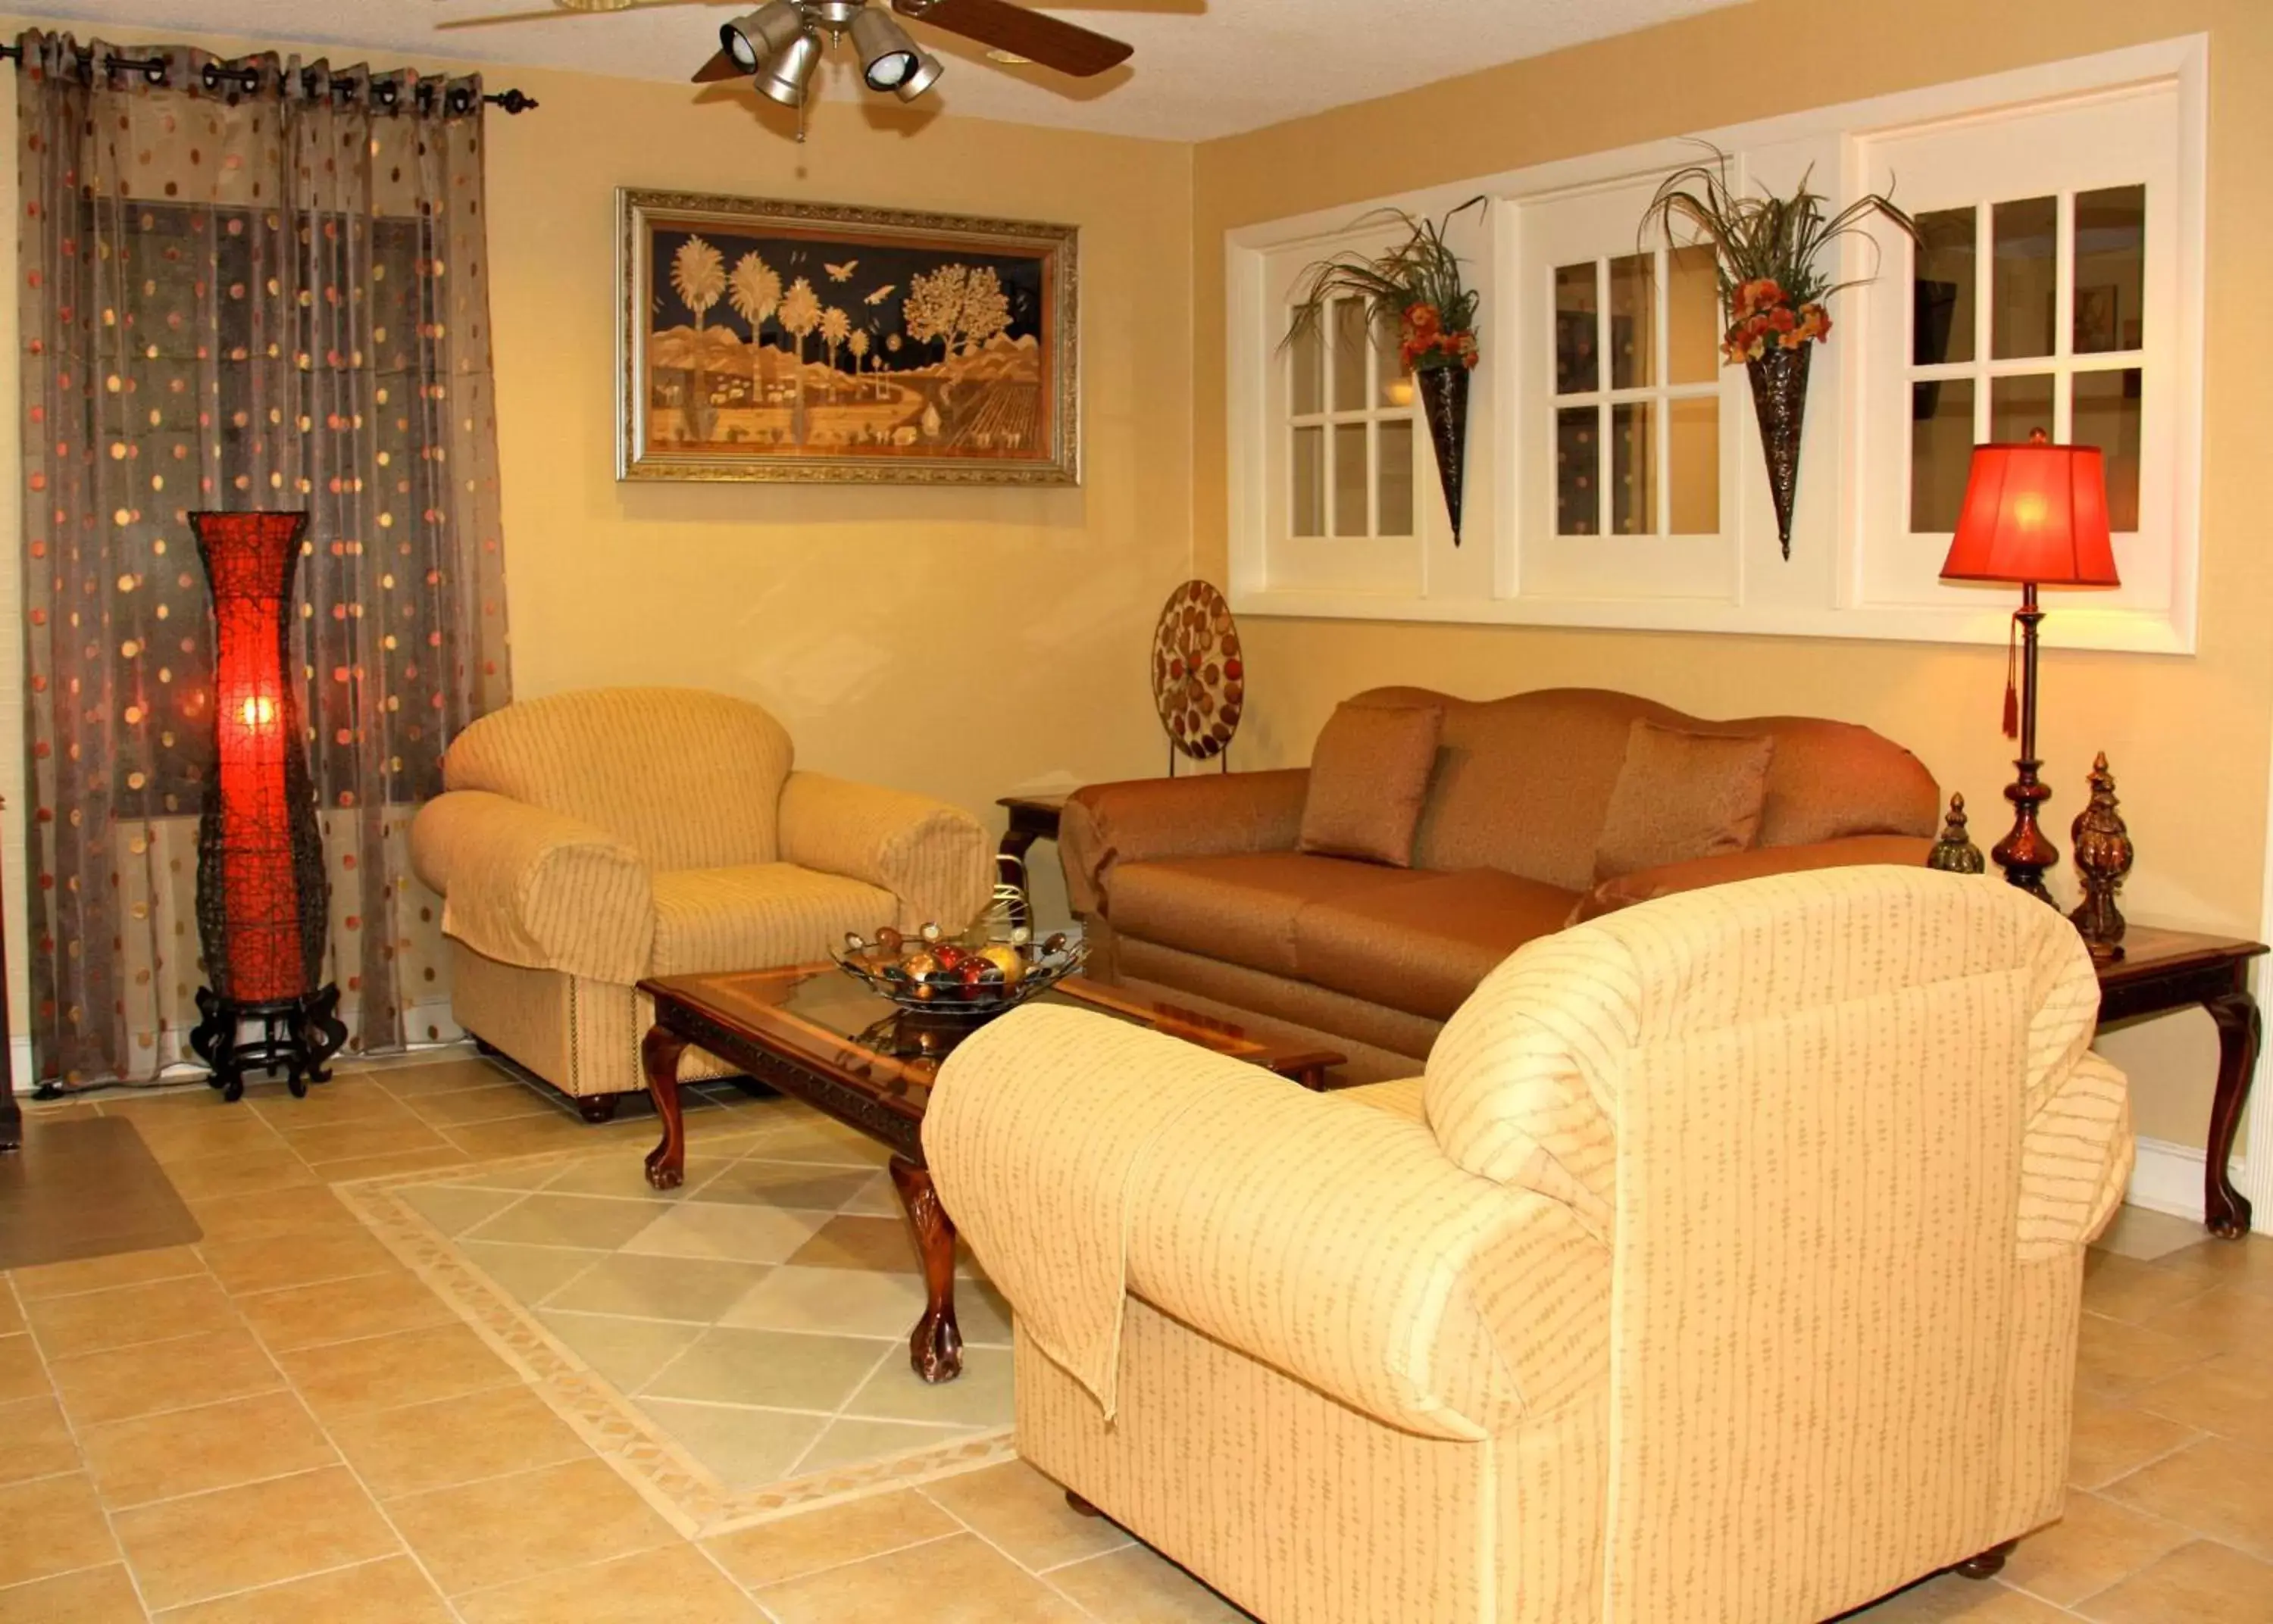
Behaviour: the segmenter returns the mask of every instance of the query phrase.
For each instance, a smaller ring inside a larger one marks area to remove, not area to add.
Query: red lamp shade
[[[215,776],[209,789],[200,832],[199,919],[213,989],[221,999],[241,1005],[265,1007],[311,994],[320,963],[326,897],[304,752],[298,687],[290,678],[289,630],[304,513],[191,513],[212,593],[215,627]]]
[[[1941,575],[1944,580],[2085,587],[2115,587],[2120,584],[2112,554],[2102,453],[2095,446],[2030,443],[1984,445],[1975,447],[1962,513]]]

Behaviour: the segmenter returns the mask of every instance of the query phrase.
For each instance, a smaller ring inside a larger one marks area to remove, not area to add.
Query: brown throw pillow
[[[1318,737],[1314,750],[1297,850],[1368,861],[1409,868],[1413,844],[1437,747],[1443,713],[1437,707],[1371,706],[1347,703],[1339,706]]]
[[[1774,744],[1773,736],[1737,737],[1692,733],[1638,718],[1631,729],[1627,752],[1598,841],[1594,872],[1597,882],[1666,864],[1744,851],[1752,848],[1758,834]]]

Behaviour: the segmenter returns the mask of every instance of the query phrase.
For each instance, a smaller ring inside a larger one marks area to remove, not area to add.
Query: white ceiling
[[[1739,0],[1057,0],[1036,8],[1129,41],[1137,48],[1133,62],[1094,81],[1070,80],[1032,67],[1003,69],[951,36],[918,27],[950,65],[935,94],[946,109],[970,116],[1194,141],[1242,131],[1492,64],[1637,29]],[[537,66],[680,82],[716,49],[715,26],[757,0],[694,0],[612,14],[545,17],[546,0],[29,0],[26,9],[137,41],[165,30],[205,32],[510,65]],[[536,21],[438,31],[436,22],[514,12],[539,13]],[[836,99],[866,94],[841,57],[829,64],[826,94]]]

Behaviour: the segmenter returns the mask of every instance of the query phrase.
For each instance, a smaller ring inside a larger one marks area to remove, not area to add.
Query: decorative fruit
[[[887,954],[896,955],[901,952],[904,939],[901,932],[894,927],[888,925],[878,930],[875,945]]]
[[[936,957],[928,952],[918,951],[906,954],[899,962],[899,969],[908,979],[921,984],[937,975],[941,968]]]
[[[967,989],[976,989],[984,984],[988,966],[983,961],[971,961],[963,964],[958,972],[962,985]]]
[[[959,971],[968,955],[961,947],[950,945],[941,945],[934,949],[934,955],[942,969],[950,971]]]
[[[1025,969],[1024,959],[1014,947],[997,944],[982,950],[979,956],[992,969],[1004,984],[1015,986],[1023,979]]]

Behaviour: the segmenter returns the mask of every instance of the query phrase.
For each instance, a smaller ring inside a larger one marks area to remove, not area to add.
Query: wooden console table
[[[1031,901],[1025,862],[1027,852],[1038,839],[1057,840],[1066,796],[1013,796],[1000,798],[997,804],[1009,811],[1008,827],[998,848],[998,872],[1015,869],[1019,900],[1011,907],[1012,924],[1018,925],[1031,925]]]
[[[2211,1233],[2236,1240],[2249,1232],[2253,1206],[2232,1183],[2228,1167],[2260,1052],[2262,1029],[2259,1007],[2247,985],[2250,962],[2269,951],[2266,944],[2134,925],[2124,937],[2125,957],[2098,964],[2101,1028],[2194,1007],[2205,1008],[2218,1028],[2220,1059],[2206,1145],[2204,1219]]]

